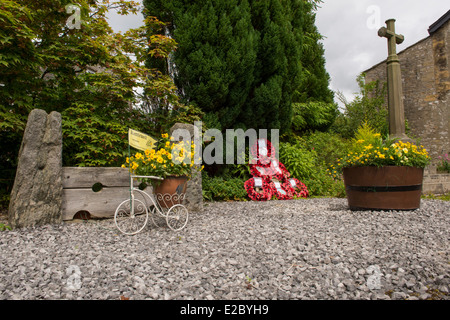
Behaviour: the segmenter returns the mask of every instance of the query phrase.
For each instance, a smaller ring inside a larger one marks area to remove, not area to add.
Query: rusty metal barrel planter
[[[356,167],[344,168],[343,174],[348,203],[351,210],[413,210],[420,207],[420,199],[422,191],[423,173],[423,168],[400,166],[374,167],[369,166],[365,167]]]

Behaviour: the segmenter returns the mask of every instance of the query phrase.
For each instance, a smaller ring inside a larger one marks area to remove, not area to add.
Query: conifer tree
[[[328,130],[335,120],[339,113],[337,104],[334,101],[334,93],[329,87],[330,78],[325,68],[324,48],[321,42],[323,38],[315,24],[316,11],[318,4],[315,2],[306,1],[305,4],[305,12],[302,27],[304,37],[303,41],[301,58],[303,69],[301,82],[296,91],[293,98],[293,117],[291,129],[295,133],[300,134],[317,130],[322,131]]]
[[[303,25],[306,11],[305,0],[217,0],[195,1],[173,0],[143,0],[147,15],[153,15],[162,21],[170,23],[171,27],[167,29],[179,46],[173,56],[173,62],[176,66],[175,81],[184,102],[194,104],[201,108],[206,114],[204,121],[210,126],[223,129],[228,128],[280,128],[282,132],[290,127],[292,112],[293,95],[301,83],[302,77],[302,68],[301,64],[303,37]],[[151,58],[148,64],[152,65]]]
[[[323,38],[315,24],[317,4],[313,2],[305,2],[305,12],[302,27],[304,38],[302,49],[302,55],[301,59],[303,68],[302,80],[294,97],[294,102],[302,102],[312,101],[330,103],[334,103],[334,93],[329,87],[330,77],[325,68],[325,51],[321,42]]]

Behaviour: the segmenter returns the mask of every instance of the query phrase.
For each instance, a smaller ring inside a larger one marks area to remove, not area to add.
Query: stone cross
[[[408,141],[412,141],[406,136],[405,129],[404,107],[402,97],[402,82],[400,65],[396,50],[396,44],[401,44],[404,40],[404,36],[395,33],[395,19],[390,19],[386,21],[387,28],[382,26],[378,31],[378,36],[388,38],[387,78],[388,88],[389,129],[390,137],[397,140]]]

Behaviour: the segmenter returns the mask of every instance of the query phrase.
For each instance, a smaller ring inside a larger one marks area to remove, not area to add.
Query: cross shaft
[[[387,78],[388,88],[389,127],[389,131],[391,138],[399,139],[408,141],[409,139],[405,133],[405,129],[404,108],[402,98],[402,83],[399,59],[396,52],[396,45],[401,44],[404,40],[404,36],[395,33],[395,19],[390,19],[386,21],[387,27],[383,27],[378,30],[378,36],[388,38]]]

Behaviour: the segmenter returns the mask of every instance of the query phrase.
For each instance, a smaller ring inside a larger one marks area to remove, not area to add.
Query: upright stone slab
[[[19,153],[19,160],[14,185],[12,189],[8,215],[10,225],[15,228],[41,225],[51,223],[60,223],[62,219],[62,122],[60,113],[54,112],[48,114],[43,110],[35,109],[30,112]]]
[[[202,180],[201,172],[194,172],[191,178],[187,183],[186,194],[187,207],[189,211],[201,211],[203,208]],[[176,132],[184,132],[187,139],[196,140],[193,138],[200,137],[201,132],[198,127],[191,124],[176,123],[170,130],[170,134],[172,135]],[[181,137],[176,136],[175,139],[183,140]]]

